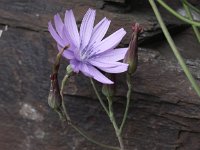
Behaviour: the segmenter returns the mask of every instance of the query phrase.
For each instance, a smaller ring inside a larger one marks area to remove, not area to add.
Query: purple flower
[[[50,21],[48,25],[48,29],[52,36],[56,40],[58,47],[59,51],[64,47],[69,44],[70,48],[63,52],[63,56],[69,60],[72,68],[74,72],[78,73],[80,70],[85,76],[91,77],[100,82],[106,84],[113,84],[113,82],[103,75],[99,70],[109,73],[119,73],[127,71],[128,67],[128,64],[119,62],[118,61],[123,59],[128,49],[129,48],[116,48],[126,33],[126,31],[122,28],[118,30],[111,35],[104,39],[103,39],[109,27],[111,21],[106,18],[106,17],[102,19],[99,23],[94,26],[94,22],[96,13],[96,11],[90,8],[85,15],[82,21],[80,28],[80,34],[78,31],[75,18],[72,10],[67,10],[65,14],[64,24],[58,13],[54,16],[55,30]]]

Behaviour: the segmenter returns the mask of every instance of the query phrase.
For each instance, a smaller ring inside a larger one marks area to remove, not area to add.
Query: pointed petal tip
[[[51,21],[49,21],[48,24],[48,26],[52,25]]]
[[[53,27],[52,23],[51,22],[50,20],[48,23],[48,31],[51,32]]]
[[[123,31],[125,36],[126,32],[127,33],[125,29],[123,28],[120,29],[122,33]]]
[[[114,84],[114,82],[112,81],[108,82],[104,84]]]

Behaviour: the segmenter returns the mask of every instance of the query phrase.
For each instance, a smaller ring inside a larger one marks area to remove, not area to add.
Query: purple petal
[[[80,34],[81,44],[80,49],[84,49],[88,44],[92,34],[94,22],[96,13],[96,11],[91,9],[88,9],[88,10],[83,19],[81,25],[80,30]]]
[[[75,57],[74,58],[74,53],[72,52],[73,51],[67,50],[63,52],[63,56],[68,59],[74,59]]]
[[[86,76],[90,77],[94,77],[90,74],[90,72],[87,65],[84,63],[82,63],[80,69],[82,73]]]
[[[56,14],[54,17],[55,26],[57,31],[61,38],[62,38],[62,33],[64,25],[61,19],[59,14]]]
[[[113,62],[118,61],[124,59],[125,56],[128,50],[128,48],[120,48],[116,49],[112,49],[105,52],[101,53],[96,56],[95,56],[92,58],[91,59],[93,60],[107,62]]]
[[[57,33],[53,27],[50,21],[48,24],[48,29],[53,38],[55,39],[57,43],[63,47],[65,47],[66,46],[62,39],[61,38]]]
[[[127,71],[128,67],[128,64],[124,65],[121,65],[113,67],[99,67],[99,69],[108,73],[121,73]]]
[[[107,62],[92,60],[91,60],[88,62],[100,69],[106,72],[111,73],[119,73],[127,71],[128,66],[129,65],[124,63],[118,62]]]
[[[74,53],[70,48],[68,49],[63,52],[63,56],[68,59],[75,59]],[[59,45],[57,45],[59,51],[63,50],[61,49],[63,48]]]
[[[105,18],[107,17],[104,18],[94,27],[91,38],[89,44],[89,45],[93,45],[93,44],[101,41],[105,35],[109,27],[111,21],[107,19]]]
[[[100,82],[106,84],[112,84],[114,83],[105,76],[98,70],[94,67],[93,66],[84,64],[84,67],[80,67],[81,72],[87,76],[91,77]]]
[[[64,25],[62,36],[64,41],[68,41],[68,42],[70,45],[70,49],[75,49],[76,47],[70,37],[69,33],[68,33],[66,28]]]
[[[79,72],[80,68],[80,62],[75,59],[71,59],[73,60],[70,60],[70,64],[72,68],[73,71],[77,73]]]
[[[93,51],[98,54],[99,53],[101,53],[107,50],[114,49],[120,42],[126,33],[126,31],[123,28],[119,29],[119,30],[115,32],[111,35],[99,43],[93,45],[95,46],[92,47],[92,51]]]
[[[80,39],[77,27],[75,18],[72,10],[68,10],[70,11],[66,11],[65,16],[65,22],[66,32],[68,32],[68,34],[74,45],[78,48],[79,48],[80,44]]]

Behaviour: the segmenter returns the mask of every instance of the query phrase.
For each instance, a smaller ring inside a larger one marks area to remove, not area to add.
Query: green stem
[[[186,4],[187,0],[183,0],[183,6],[186,12],[188,17],[189,17],[190,20],[193,20],[193,17],[189,8]],[[200,43],[200,33],[197,27],[193,25],[192,26],[192,27],[196,36],[199,43]]]
[[[81,135],[89,141],[95,144],[108,149],[119,150],[121,150],[117,147],[111,146],[103,144],[97,141],[92,138],[88,137],[88,135],[87,135],[80,129],[73,124],[70,125]]]
[[[128,72],[127,75],[126,79],[127,81],[126,80],[128,88],[127,95],[127,99],[126,106],[123,118],[122,122],[120,126],[119,132],[122,133],[123,128],[126,120],[127,118],[129,107],[131,96],[132,87],[131,82],[131,76]]]
[[[195,7],[187,1],[183,1],[184,3],[196,12],[200,14],[200,10],[199,9]]]
[[[74,129],[81,135],[89,141],[95,144],[108,149],[119,150],[121,150],[117,147],[111,146],[101,143],[97,141],[92,138],[91,138],[85,133],[75,125],[72,123],[70,118],[70,120],[66,119],[68,120],[66,121],[70,121],[70,124],[69,122],[67,123]],[[66,110],[66,107],[64,101],[63,102],[63,109]],[[64,114],[66,118],[68,117],[68,115],[66,111],[64,111]]]
[[[164,23],[161,16],[155,3],[154,0],[149,0],[150,3],[156,16],[159,23],[166,38],[171,48],[179,63],[185,73],[191,84],[195,90],[199,97],[200,97],[200,89],[199,85],[198,85],[190,72],[183,59],[175,45],[175,44],[170,35],[165,24]]]
[[[107,97],[108,102],[109,106],[109,117],[111,121],[111,123],[112,123],[115,130],[116,135],[118,139],[120,146],[120,150],[125,150],[123,140],[121,136],[121,134],[117,125],[114,115],[113,110],[113,105],[112,107],[113,102],[111,97]]]
[[[71,122],[71,120],[68,113],[67,112],[66,106],[65,106],[63,93],[64,87],[67,81],[70,76],[69,74],[66,74],[63,79],[61,85],[60,93],[62,102],[62,107],[65,115],[68,123],[70,124]]]
[[[90,78],[91,83],[96,94],[102,106],[106,112],[110,119],[112,124],[113,124],[113,126],[115,130],[116,135],[118,139],[120,146],[120,150],[124,150],[124,146],[123,141],[121,135],[121,133],[119,133],[119,129],[115,120],[114,113],[113,115],[112,101],[111,97],[107,97],[108,101],[108,104],[109,108],[108,110],[105,104],[100,96],[100,94],[99,94],[95,85],[92,78]]]
[[[92,138],[91,138],[77,127],[73,124],[70,118],[65,105],[63,94],[64,87],[66,83],[70,76],[70,74],[66,74],[63,79],[61,84],[61,88],[60,92],[62,100],[62,106],[64,113],[65,116],[67,120],[68,125],[69,125],[73,128],[81,135],[89,141],[102,147],[115,150],[121,150],[117,147],[111,146],[104,144],[101,143],[97,141]]]
[[[164,0],[157,0],[157,2],[172,14],[181,20],[189,24],[195,25],[196,26],[200,26],[200,22],[191,20],[186,18],[175,11],[164,2],[162,1]],[[151,4],[152,3],[155,3],[154,0],[149,0]]]
[[[97,97],[105,111],[106,111],[106,112],[109,117],[109,112],[107,108],[100,95],[98,92],[96,87],[94,83],[92,78],[90,78],[90,80],[96,95],[97,95]]]

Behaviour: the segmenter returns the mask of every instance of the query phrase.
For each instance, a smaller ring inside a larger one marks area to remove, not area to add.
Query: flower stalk
[[[89,141],[95,144],[108,149],[119,150],[121,150],[117,147],[116,147],[104,144],[97,141],[92,138],[91,138],[83,131],[74,124],[73,123],[71,120],[71,119],[67,111],[64,100],[63,93],[64,87],[66,84],[68,80],[72,73],[70,66],[68,66],[67,69],[68,70],[62,81],[60,93],[62,98],[62,107],[64,115],[68,124],[69,125],[76,131],[85,138]]]
[[[113,107],[113,102],[114,90],[113,86],[115,85],[103,85],[102,92],[107,99],[108,103],[108,109],[106,106],[98,91],[94,82],[93,83],[92,77],[90,80],[96,95],[105,111],[109,118],[112,124],[115,131],[116,136],[118,140],[120,146],[120,150],[125,150],[123,141],[122,136],[116,121],[114,114]]]
[[[120,148],[120,150],[125,150],[125,149],[121,133],[117,124],[116,121],[114,114],[113,107],[113,102],[112,97],[108,96],[110,97],[107,97],[109,108],[109,117],[112,124],[114,128],[117,138],[119,142]]]
[[[97,97],[100,103],[104,109],[107,115],[109,116],[109,111],[106,106],[98,91],[94,82],[92,78],[90,78],[90,81],[94,90]]]
[[[132,88],[131,79],[131,75],[127,73],[126,76],[126,81],[128,88],[127,95],[126,96],[127,98],[125,112],[124,113],[122,122],[120,126],[119,133],[121,134],[127,118],[129,108],[131,97]]]

